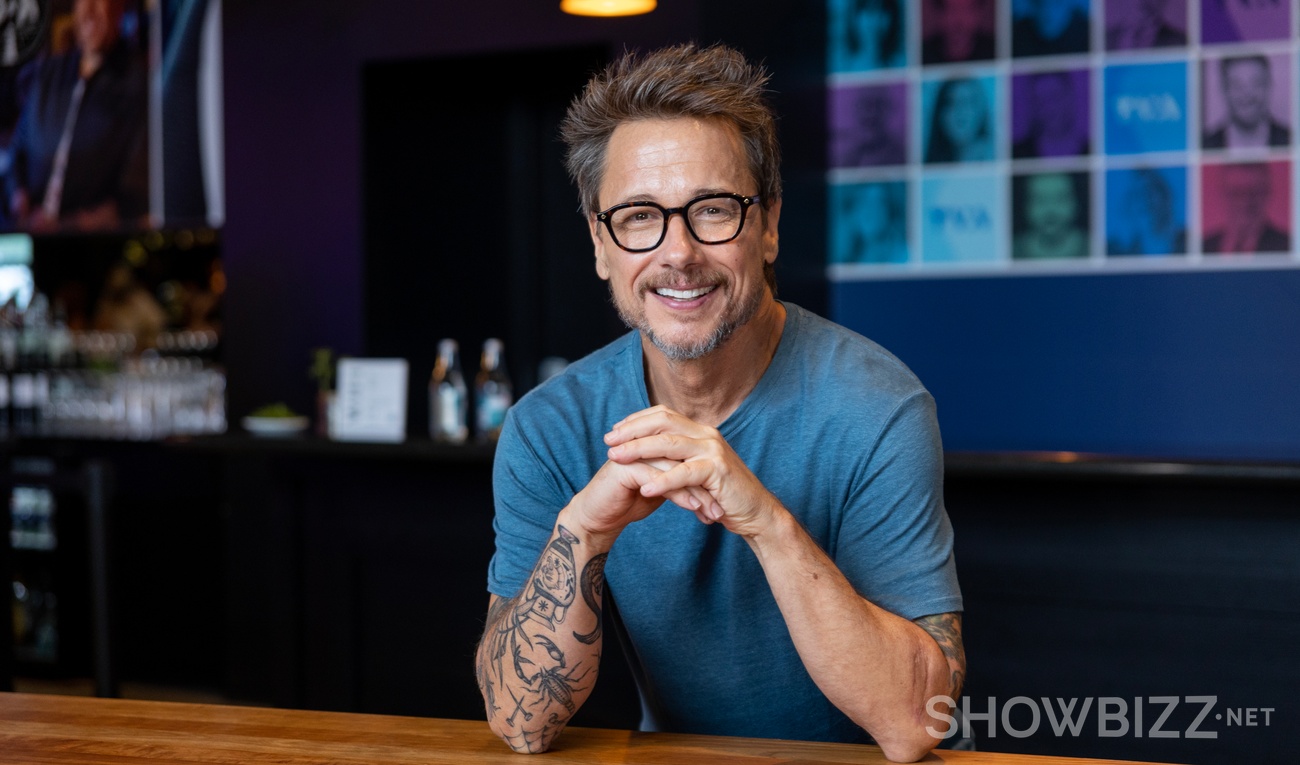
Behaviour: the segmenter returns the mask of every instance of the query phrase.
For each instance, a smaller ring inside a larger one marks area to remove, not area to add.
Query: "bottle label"
[[[29,374],[21,373],[13,375],[12,386],[12,403],[17,408],[31,408],[35,402],[35,386],[33,376]]]
[[[449,440],[456,441],[464,440],[467,435],[467,424],[463,418],[463,398],[461,392],[451,385],[441,385],[436,394],[436,405],[437,409],[436,424],[438,435]]]
[[[504,392],[495,393],[485,393],[480,397],[477,410],[479,431],[484,433],[499,430],[503,424],[506,411],[512,402],[509,394]]]

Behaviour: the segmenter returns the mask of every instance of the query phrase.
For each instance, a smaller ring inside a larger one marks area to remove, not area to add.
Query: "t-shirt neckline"
[[[781,339],[771,362],[758,382],[741,403],[717,429],[725,437],[738,432],[764,408],[772,390],[786,374],[792,356],[796,338],[802,327],[802,308],[788,302],[780,301],[786,312]],[[651,406],[645,379],[645,364],[640,331],[632,330],[628,335],[631,372],[635,376],[641,409],[645,409]]]

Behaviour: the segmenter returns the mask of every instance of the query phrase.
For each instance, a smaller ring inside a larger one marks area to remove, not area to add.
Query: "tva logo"
[[[1124,121],[1157,122],[1172,122],[1182,120],[1183,113],[1178,101],[1169,93],[1158,93],[1147,95],[1127,95],[1116,98],[1115,109],[1120,119]]]
[[[943,228],[958,231],[983,230],[990,228],[992,224],[990,215],[986,207],[978,205],[953,205],[949,206],[937,206],[930,209],[929,216],[931,225],[936,228]]]

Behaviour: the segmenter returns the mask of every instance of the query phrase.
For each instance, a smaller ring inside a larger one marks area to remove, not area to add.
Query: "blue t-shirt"
[[[952,531],[942,500],[942,453],[933,399],[900,361],[872,341],[786,302],[787,317],[778,350],[761,380],[718,430],[749,468],[798,519],[864,598],[907,619],[963,609],[952,554]],[[703,525],[693,514],[667,502],[647,518],[628,526],[613,545],[605,567],[606,584],[622,619],[642,697],[645,729],[805,740],[870,741],[865,732],[834,707],[817,688],[801,662],[758,561],[746,542],[719,524]],[[510,410],[496,453],[494,472],[496,552],[489,567],[488,590],[512,598],[527,580],[554,527],[557,514],[607,460],[603,435],[624,416],[648,407],[640,334],[632,331],[526,395]]]

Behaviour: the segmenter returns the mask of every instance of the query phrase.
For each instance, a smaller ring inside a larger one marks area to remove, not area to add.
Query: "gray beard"
[[[739,306],[739,310],[732,317],[724,316],[723,321],[706,337],[692,343],[684,344],[673,344],[655,334],[649,323],[644,317],[638,320],[630,315],[617,303],[611,286],[610,298],[625,325],[642,333],[668,360],[676,362],[694,360],[704,357],[719,348],[739,328],[747,323],[753,318],[761,304],[763,290],[756,290]]]

